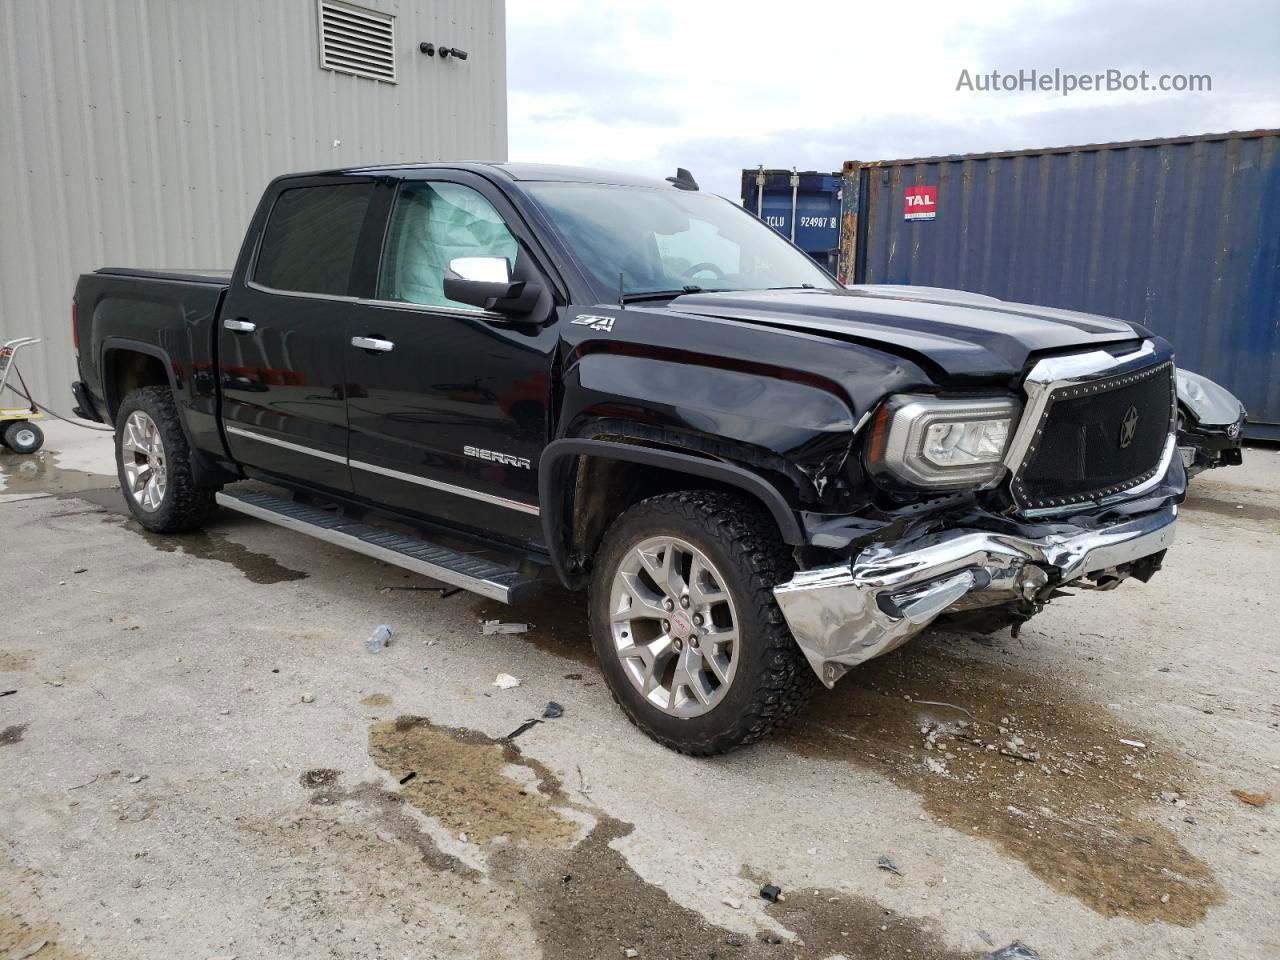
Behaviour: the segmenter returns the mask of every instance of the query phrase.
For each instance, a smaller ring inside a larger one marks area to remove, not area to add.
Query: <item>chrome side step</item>
[[[218,505],[305,534],[486,597],[506,603],[521,601],[537,589],[539,580],[488,559],[469,555],[422,539],[377,528],[330,512],[257,490],[227,490],[216,493]]]

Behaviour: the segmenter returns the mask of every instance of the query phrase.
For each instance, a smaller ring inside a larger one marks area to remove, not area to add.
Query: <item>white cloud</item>
[[[845,161],[1140,138],[1280,124],[1280,59],[1274,55],[1280,12],[1272,0],[1225,0],[1209,14],[1201,0],[1011,3],[816,4],[675,0],[510,0],[508,10],[510,153],[511,159],[599,166],[666,177],[677,164],[690,168],[705,187],[736,197],[740,169],[756,165],[832,170]],[[955,91],[960,71],[1032,68],[1086,72],[1108,68],[1213,74],[1213,92],[1196,94],[1082,93],[1066,98],[1051,93],[979,94]]]

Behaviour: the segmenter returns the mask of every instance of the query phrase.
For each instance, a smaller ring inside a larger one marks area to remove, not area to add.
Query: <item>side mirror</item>
[[[443,294],[451,300],[479,307],[489,311],[513,314],[527,313],[535,306],[541,292],[541,286],[534,282],[511,279],[511,267],[505,257],[477,257],[458,257],[450,261],[443,283]]]

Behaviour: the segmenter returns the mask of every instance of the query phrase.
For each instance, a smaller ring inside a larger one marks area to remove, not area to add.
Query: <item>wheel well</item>
[[[123,399],[134,390],[148,386],[170,386],[170,381],[164,364],[158,357],[138,351],[126,349],[114,349],[104,354],[104,390],[109,420],[114,422],[116,413]]]
[[[709,490],[726,492],[759,501],[770,516],[774,532],[784,540],[788,539],[771,508],[761,497],[740,485],[718,477],[700,475],[662,464],[632,462],[603,455],[578,455],[571,468],[565,472],[565,546],[569,561],[570,580],[584,579],[605,532],[614,520],[634,504],[654,496],[686,490]],[[776,487],[784,478],[762,476]]]

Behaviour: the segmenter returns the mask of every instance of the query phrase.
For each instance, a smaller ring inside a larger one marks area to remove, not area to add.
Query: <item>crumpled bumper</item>
[[[869,547],[848,564],[802,571],[775,589],[774,594],[796,640],[821,680],[830,687],[851,667],[899,647],[945,611],[1035,598],[1048,587],[1063,585],[1090,575],[1103,573],[1163,551],[1173,543],[1177,506],[1169,503],[1158,509],[1092,529],[1056,525],[1057,532],[1036,538],[994,532],[955,530],[925,536],[911,542]]]

